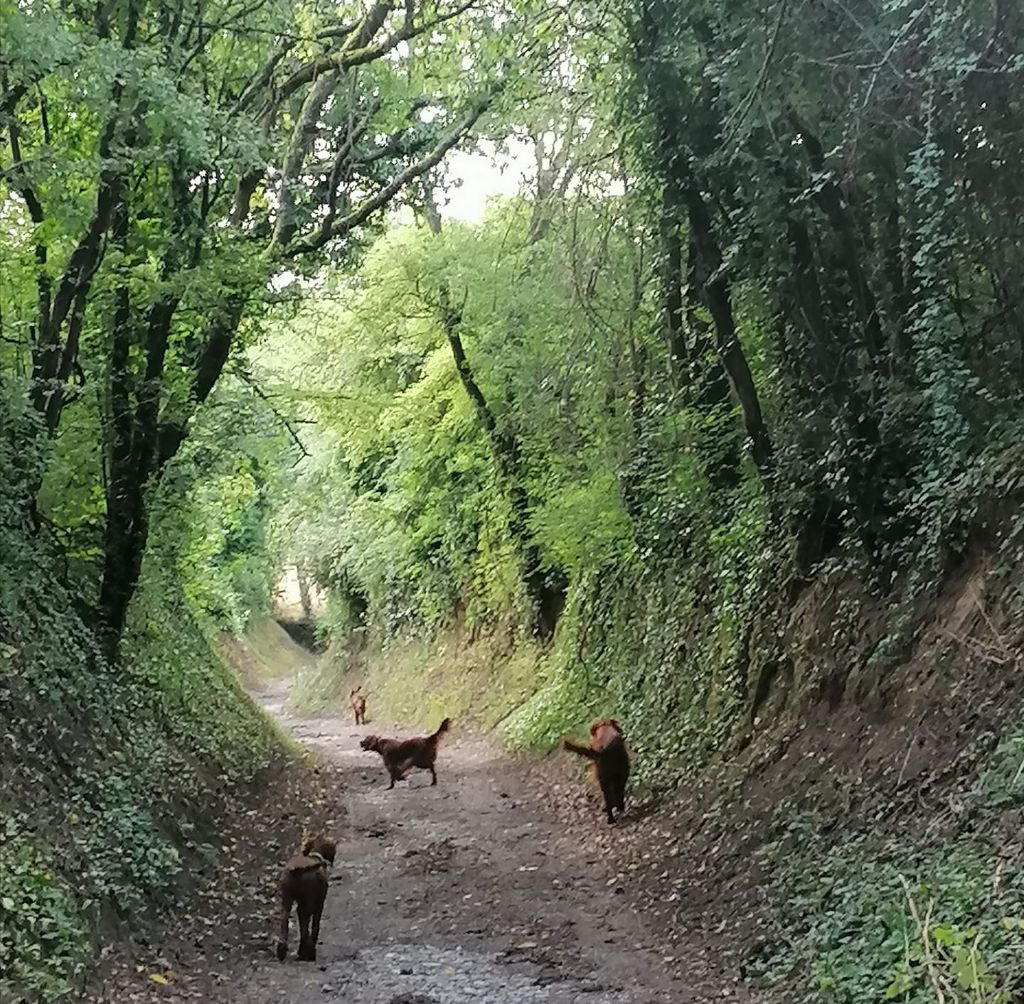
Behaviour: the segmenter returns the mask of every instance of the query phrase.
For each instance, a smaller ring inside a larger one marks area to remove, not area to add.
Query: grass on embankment
[[[393,641],[385,647],[352,653],[342,646],[334,646],[300,673],[288,702],[291,709],[303,714],[348,713],[349,691],[359,686],[367,699],[367,721],[384,720],[415,728],[431,728],[444,716],[493,732],[511,712],[522,706],[535,690],[544,660],[535,645],[513,639],[506,633],[487,634],[472,643],[454,632],[447,632],[434,641],[415,639]]]
[[[231,667],[244,687],[251,692],[260,692],[275,684],[295,678],[303,679],[317,667],[317,657],[297,644],[280,624],[272,618],[262,618],[249,622],[241,638],[225,632],[218,637],[217,643],[220,654]]]

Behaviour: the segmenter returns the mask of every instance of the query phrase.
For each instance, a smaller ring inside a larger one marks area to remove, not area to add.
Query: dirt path
[[[203,1000],[232,1003],[349,1001],[370,1004],[652,1004],[695,1000],[665,963],[662,939],[629,907],[618,879],[598,852],[581,850],[581,835],[568,836],[528,771],[480,739],[453,732],[441,749],[436,788],[421,771],[391,792],[378,756],[359,751],[359,738],[371,731],[400,735],[404,731],[375,722],[361,729],[342,719],[293,719],[284,714],[282,691],[261,700],[295,738],[315,751],[330,776],[326,805],[318,807],[318,816],[333,819],[339,846],[316,965],[294,961],[295,923],[289,960],[281,965],[272,956],[270,901],[264,894],[264,917],[238,919],[246,939],[194,939],[202,954],[199,962],[183,949],[188,934],[143,964],[125,961],[94,992],[91,1001]],[[168,986],[146,980],[153,964],[174,970]],[[200,934],[205,918],[187,917]]]
[[[402,733],[377,723],[360,728],[339,720],[286,720],[292,735],[340,765],[347,781],[338,863],[319,954],[320,969],[311,977],[307,966],[269,964],[254,973],[241,999],[350,1000],[365,1004],[499,1002],[510,1004],[562,1004],[678,1000],[653,953],[652,939],[632,914],[616,909],[616,894],[599,862],[580,857],[558,833],[558,821],[544,816],[541,798],[527,789],[517,768],[479,739],[455,735],[443,744],[436,788],[421,771],[391,792],[378,756],[359,751],[359,739],[368,732]]]

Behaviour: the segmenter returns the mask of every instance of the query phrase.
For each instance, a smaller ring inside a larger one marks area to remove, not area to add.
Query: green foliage
[[[87,912],[92,904],[74,893],[74,884],[62,882],[45,856],[51,849],[37,847],[25,840],[14,839],[15,831],[9,830],[0,841],[0,957],[5,961],[0,976],[0,999],[9,1000],[25,995],[45,1000],[64,996],[72,990],[74,980],[84,969],[91,953]]]
[[[463,338],[485,395],[494,402],[501,424],[514,431],[529,459],[526,489],[531,499],[530,528],[546,565],[570,573],[629,553],[632,532],[620,498],[614,430],[623,430],[625,399],[610,403],[595,372],[612,375],[615,365],[590,338],[590,321],[573,311],[575,272],[568,249],[556,243],[530,247],[521,243],[529,219],[522,202],[498,206],[482,228],[451,225],[437,238],[424,229],[402,228],[382,240],[368,256],[359,281],[337,289],[288,326],[286,341],[273,338],[257,357],[287,392],[304,399],[319,423],[313,459],[300,476],[305,490],[280,518],[293,542],[295,560],[339,593],[356,587],[368,602],[369,614],[381,631],[437,628],[461,608],[471,626],[486,624],[517,610],[522,601],[509,525],[509,503],[483,427],[457,375],[439,311],[438,290],[445,286],[460,305]],[[296,352],[296,327],[305,334]],[[307,375],[315,358],[315,380]]]
[[[1024,902],[1024,872],[984,843],[968,839],[935,842],[902,839],[883,842],[861,834],[834,846],[814,837],[815,820],[792,817],[783,840],[759,852],[774,861],[774,881],[780,885],[785,909],[778,923],[778,939],[769,957],[758,966],[765,980],[788,989],[793,999],[855,1004],[868,1000],[892,1000],[928,1004],[938,999],[996,1004],[1016,999],[1024,985],[1019,918]]]
[[[699,560],[695,554],[685,576],[679,576],[675,563],[653,561],[595,567],[578,580],[536,693],[503,724],[503,733],[512,745],[547,749],[570,727],[584,730],[593,718],[613,715],[623,723],[634,751],[638,784],[669,791],[678,781],[679,772],[698,770],[725,742],[746,699],[743,654],[744,615],[760,589],[759,573],[770,557],[763,544],[764,522],[757,499],[733,523],[709,532],[709,548]]]
[[[197,419],[179,464],[173,470],[163,503],[173,502],[172,492],[182,496],[183,511],[174,528],[181,531],[181,540],[172,540],[165,530],[165,548],[175,547],[176,570],[190,609],[207,630],[229,631],[241,637],[248,623],[268,614],[280,561],[267,527],[271,516],[288,487],[290,468],[295,463],[297,448],[285,438],[281,417],[272,412],[253,387],[237,381],[225,381]]]
[[[203,5],[199,36],[188,4],[135,0],[99,17],[46,0],[26,6],[6,3],[0,11],[4,48],[0,94],[5,141],[0,147],[0,185],[4,225],[0,234],[0,376],[5,395],[25,393],[56,448],[31,493],[38,513],[61,535],[83,593],[96,602],[98,634],[106,657],[115,659],[144,555],[158,483],[194,430],[198,410],[256,337],[271,306],[296,296],[333,264],[355,262],[381,213],[469,135],[485,113],[516,97],[520,80],[508,73],[510,57],[544,60],[550,37],[525,50],[515,28],[535,16],[534,2],[461,4],[430,0],[405,8],[307,0],[266,0],[243,9],[228,0]],[[251,560],[259,513],[243,513],[242,492],[254,503],[263,486],[220,483],[239,511],[219,514],[225,540],[195,540],[188,555],[194,602],[212,624],[237,628],[261,608],[266,568]],[[211,498],[194,499],[213,518]]]
[[[575,482],[556,482],[554,487],[545,493],[548,503],[534,514],[532,529],[540,545],[556,565],[574,576],[588,568],[614,565],[629,560],[632,549],[632,530],[629,520],[618,501],[619,487],[613,471],[599,469],[589,478]]]
[[[108,886],[109,892],[117,896],[119,912],[141,911],[166,899],[180,870],[180,853],[171,840],[161,832],[146,802],[153,796],[148,787],[154,778],[133,767],[106,765],[102,771],[80,770],[73,780],[74,787],[88,794],[81,818],[76,812],[73,825],[81,834],[81,851],[88,862],[87,877],[93,888],[100,889],[114,877],[113,887]]]
[[[1024,803],[1024,732],[1015,732],[1003,738],[997,747],[992,761],[981,777],[981,784],[986,794],[988,803],[995,808],[1010,808]]]

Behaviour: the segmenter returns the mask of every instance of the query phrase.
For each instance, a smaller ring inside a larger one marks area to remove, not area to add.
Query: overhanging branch
[[[253,377],[240,367],[235,370],[235,375],[252,390],[255,395],[265,404],[279,424],[285,429],[300,452],[302,458],[308,458],[310,454],[302,442],[293,425],[294,420],[282,415],[272,401],[270,396],[264,391]]]
[[[321,228],[316,235],[284,251],[285,257],[292,258],[321,249],[331,240],[344,236],[365,222],[372,215],[387,204],[407,185],[439,164],[446,154],[466,136],[493,101],[497,91],[493,90],[486,95],[476,100],[461,119],[447,132],[428,154],[401,171],[385,186],[331,226]]]

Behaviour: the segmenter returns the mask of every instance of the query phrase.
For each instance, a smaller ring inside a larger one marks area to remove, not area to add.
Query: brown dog
[[[362,687],[358,687],[350,692],[350,704],[355,717],[355,725],[365,725],[365,717],[366,701],[364,696],[360,692]]]
[[[590,729],[592,739],[589,748],[567,739],[563,741],[564,748],[592,761],[596,778],[603,794],[608,822],[614,825],[615,819],[613,810],[624,811],[625,790],[630,772],[630,761],[621,727],[617,721],[609,718],[596,721]]]
[[[428,736],[401,740],[372,736],[365,737],[360,744],[361,750],[377,752],[382,758],[391,779],[388,789],[394,788],[396,781],[403,780],[408,772],[414,767],[430,771],[432,778],[431,785],[437,785],[435,765],[440,737],[450,729],[450,719],[445,718],[435,733]]]
[[[282,871],[279,882],[279,935],[277,945],[277,956],[280,961],[286,959],[290,917],[293,906],[297,908],[300,931],[300,939],[297,957],[303,961],[316,961],[316,950],[322,913],[328,888],[328,873],[335,859],[336,844],[333,839],[320,835],[304,839],[300,852],[291,858]]]

